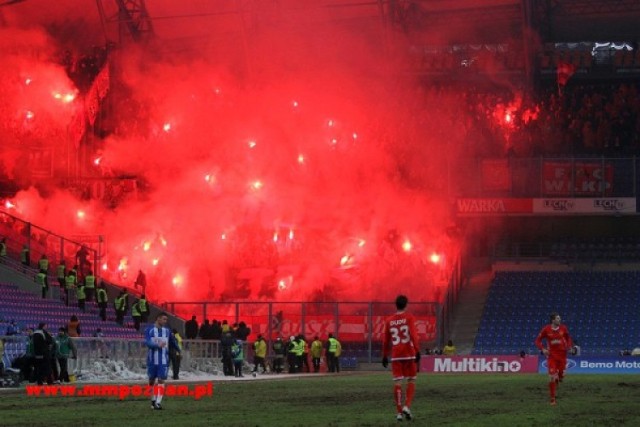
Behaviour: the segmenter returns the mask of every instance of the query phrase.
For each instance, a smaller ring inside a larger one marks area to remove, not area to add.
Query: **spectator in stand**
[[[78,308],[84,313],[85,312],[86,298],[86,288],[85,284],[82,282],[78,284],[76,296],[77,295]]]
[[[139,301],[139,308],[141,316],[141,322],[146,323],[148,322],[149,312],[150,312],[149,307],[146,297],[147,296],[143,293],[140,298]]]
[[[70,355],[74,361],[77,357],[77,350],[73,341],[67,333],[66,329],[60,326],[58,334],[55,340],[56,342],[56,354],[57,362],[59,365],[59,380],[62,382],[70,382],[68,367],[68,360]]]
[[[134,323],[134,329],[139,332],[141,322],[140,301],[138,300],[132,305],[131,310],[131,315],[133,319]]]
[[[198,323],[194,314],[191,319],[186,322],[185,323],[185,333],[186,339],[191,340],[196,339],[198,334]]]
[[[45,380],[49,384],[53,383],[51,376],[51,360],[50,349],[53,343],[53,339],[46,329],[46,323],[42,322],[34,332],[33,337],[34,364],[35,368],[35,378],[38,385],[43,385]]]
[[[222,336],[222,328],[220,322],[214,319],[211,325],[211,333],[212,339],[216,340],[220,340]]]
[[[274,354],[273,368],[272,371],[279,374],[283,371],[284,362],[284,358],[286,350],[285,345],[282,340],[282,339],[279,335],[272,345],[272,347]]]
[[[262,374],[266,373],[266,366],[265,361],[267,350],[267,345],[262,335],[258,335],[257,341],[253,344],[254,354],[254,366],[253,373],[257,373],[258,369],[258,365],[262,367]]]
[[[582,356],[581,355],[581,348],[577,340],[574,340],[573,343],[572,355],[578,357]]]
[[[41,294],[43,300],[47,297],[48,289],[48,281],[47,274],[41,271],[40,271],[36,274],[35,279],[36,283],[41,286]]]
[[[244,342],[246,342],[248,338],[251,333],[251,329],[246,326],[245,322],[240,322],[237,329],[236,328],[235,335],[236,339],[238,339]]]
[[[92,270],[89,270],[87,274],[84,279],[86,298],[87,301],[92,302],[95,300],[95,296],[94,291],[95,293],[96,278]]]
[[[289,370],[287,371],[291,374],[296,373],[298,368],[297,361],[298,363],[297,354],[297,345],[295,336],[290,336],[289,342],[287,344],[287,359]]]
[[[6,264],[7,252],[6,238],[2,238],[0,241],[0,264]]]
[[[456,355],[456,348],[453,343],[452,340],[448,340],[447,344],[443,347],[442,352],[443,355],[448,356],[452,356]]]
[[[22,247],[21,254],[21,264],[28,267],[30,266],[30,250],[29,246],[26,244]]]
[[[126,312],[125,300],[124,299],[124,291],[121,291],[114,301],[114,306],[116,321],[117,324],[124,325],[124,316]]]
[[[326,343],[326,354],[328,369],[329,372],[340,372],[339,361],[338,357],[339,357],[341,349],[341,345],[339,341],[335,338],[334,338],[332,333],[329,333],[327,342]]]
[[[203,323],[200,327],[198,335],[201,339],[208,339],[210,327],[208,318],[207,320],[206,318]]]
[[[141,294],[145,294],[146,292],[147,281],[146,280],[146,276],[142,270],[139,270],[138,274],[134,283],[134,286],[136,290],[138,290]]]
[[[56,269],[57,280],[58,280],[60,290],[65,293],[64,294],[64,298],[66,302],[67,300],[66,287],[65,288],[66,280],[65,282],[66,272],[66,265],[63,259],[58,265]]]
[[[242,367],[244,362],[244,357],[243,342],[240,340],[236,340],[232,345],[231,351],[232,353],[235,377],[243,377],[242,371]]]
[[[12,319],[7,327],[7,329],[5,335],[7,336],[18,335],[19,333],[19,328],[15,320]]]
[[[88,267],[89,267],[90,263],[88,259],[89,253],[86,247],[82,245],[76,254],[76,264],[78,273],[82,276],[84,276]]]
[[[76,315],[72,315],[68,323],[67,328],[67,332],[68,336],[75,338],[80,337],[81,333],[79,320]]]
[[[182,355],[182,338],[176,329],[172,329],[172,333],[176,342],[177,346],[169,350],[169,355],[171,364],[172,372],[172,378],[175,380],[179,380],[179,374]]]
[[[0,377],[3,376],[4,376],[4,368],[5,370],[3,359],[4,361],[4,348],[5,340],[4,338],[0,338]]]
[[[320,370],[320,365],[322,354],[323,348],[323,344],[319,337],[315,336],[313,343],[312,341],[310,352],[311,352],[312,362],[314,373],[318,373]]]
[[[307,373],[310,373],[310,368],[308,360],[309,352],[309,347],[306,339],[302,333],[298,337],[298,342],[300,347],[298,351],[299,355],[299,360],[298,364],[302,373],[303,368],[305,368]],[[300,352],[301,349],[301,354]]]
[[[130,306],[129,301],[129,293],[127,288],[123,287],[122,290],[122,295],[124,306],[123,308],[125,313],[129,310]]]
[[[100,358],[104,358],[108,357],[107,354],[108,353],[107,348],[103,339],[102,338],[104,337],[104,333],[102,332],[101,328],[98,327],[92,336],[97,339],[95,341],[96,346],[95,347],[97,351],[99,359]]]
[[[231,332],[223,333],[221,341],[221,347],[223,368],[223,372],[225,376],[230,376],[234,375],[233,357],[232,352],[232,348],[235,342],[236,342]]]
[[[106,321],[106,310],[108,306],[108,295],[106,291],[104,283],[101,283],[98,289],[97,294],[97,299],[99,310],[99,315],[102,321]]]
[[[76,271],[77,270],[73,269],[68,271],[67,275],[65,277],[65,305],[69,306],[69,304],[72,298],[72,291],[77,287],[77,280]]]
[[[42,254],[42,255],[39,261],[38,260],[39,271],[45,274],[45,275],[48,274],[49,266],[49,261],[46,255],[47,254]]]
[[[222,323],[221,327],[222,331],[222,334],[224,334],[231,331],[231,329],[229,325],[228,324],[227,320],[223,320]]]
[[[28,245],[24,245],[21,251],[21,262],[23,266],[23,272],[26,272],[26,267],[30,267],[30,251]]]
[[[21,361],[17,367],[21,372],[21,376],[22,380],[30,382],[34,382],[34,353],[33,332],[34,332],[32,328],[28,328],[26,331],[27,336],[27,340],[25,353]]]

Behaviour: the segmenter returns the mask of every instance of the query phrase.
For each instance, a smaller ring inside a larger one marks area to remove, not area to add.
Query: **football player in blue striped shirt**
[[[147,363],[147,370],[152,397],[151,408],[157,410],[162,410],[161,402],[164,392],[164,383],[168,376],[169,356],[169,348],[175,348],[179,352],[179,348],[174,336],[172,334],[170,328],[166,327],[168,320],[168,315],[162,311],[156,317],[155,324],[147,328],[145,332],[145,343],[148,348]]]

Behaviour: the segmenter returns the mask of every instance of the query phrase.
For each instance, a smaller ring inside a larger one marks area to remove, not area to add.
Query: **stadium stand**
[[[560,272],[497,272],[492,284],[475,341],[473,354],[517,354],[523,350],[529,354],[538,354],[533,342],[538,332],[548,321],[549,313],[558,310],[574,339],[579,341],[583,355],[617,355],[622,348],[632,348],[636,346],[636,338],[640,333],[640,317],[637,311],[640,300],[640,288],[636,285],[640,279],[640,271],[564,271]]]
[[[3,297],[0,301],[0,320],[0,337],[5,335],[10,321],[15,321],[20,331],[18,335],[6,338],[4,360],[5,366],[11,366],[12,360],[24,353],[26,348],[26,337],[23,332],[28,328],[36,328],[39,322],[46,322],[50,331],[57,331],[58,327],[66,326],[71,316],[75,314],[79,318],[82,336],[91,336],[99,327],[105,337],[128,339],[140,339],[142,335],[134,330],[118,325],[112,320],[103,323],[98,317],[98,310],[89,304],[86,313],[82,313],[75,307],[66,307],[62,302],[49,299],[41,299],[35,294],[21,290],[17,286],[6,283],[0,283],[0,293]],[[132,324],[131,320],[129,315],[125,320],[125,324]]]
[[[81,323],[82,336],[90,336],[100,327],[105,337],[132,338],[140,338],[141,334],[132,329],[123,327],[112,321],[103,322],[99,319],[97,310],[89,304],[86,313],[82,313],[75,307],[66,307],[62,302],[48,299],[40,299],[36,295],[19,289],[13,285],[5,283],[0,283],[0,293],[4,296],[0,302],[0,317],[6,321],[15,320],[22,331],[29,327],[35,328],[39,322],[46,322],[51,330],[66,325],[72,315],[76,315]],[[4,335],[6,331],[6,325],[0,324],[0,335]],[[125,324],[132,324],[132,319],[128,315],[125,319]]]

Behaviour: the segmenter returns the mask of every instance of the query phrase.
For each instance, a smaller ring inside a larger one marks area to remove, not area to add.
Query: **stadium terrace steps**
[[[492,271],[486,271],[473,275],[469,282],[460,292],[459,299],[455,309],[452,330],[449,337],[444,337],[445,342],[450,338],[456,346],[458,354],[469,354],[472,350],[475,337],[482,314],[483,309],[491,284]]]
[[[46,322],[51,333],[61,326],[66,326],[71,316],[76,315],[80,322],[80,326],[83,336],[92,336],[96,329],[100,328],[105,337],[132,338],[140,338],[141,334],[133,329],[116,324],[113,319],[113,307],[107,309],[108,317],[106,322],[102,322],[98,315],[98,310],[93,303],[88,303],[86,312],[82,312],[75,306],[66,306],[60,301],[53,299],[42,299],[30,292],[24,291],[12,284],[0,283],[0,294],[2,298],[0,302],[0,319],[6,322],[15,320],[21,330],[30,327],[36,327],[39,322]],[[5,334],[8,323],[0,324],[0,336]],[[125,316],[125,326],[133,323],[130,316]]]

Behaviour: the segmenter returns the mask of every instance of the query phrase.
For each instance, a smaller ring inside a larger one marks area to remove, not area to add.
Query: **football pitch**
[[[388,426],[392,425],[439,426],[640,426],[640,375],[569,375],[558,389],[558,406],[549,406],[547,376],[534,374],[505,375],[436,375],[420,374],[413,406],[414,421],[395,422],[395,409],[392,399],[392,381],[388,373],[346,373],[335,375],[289,377],[285,374],[258,379],[247,378],[240,381],[213,381],[213,395],[196,401],[193,397],[164,397],[162,412],[151,410],[148,398],[141,397],[119,400],[113,397],[28,397],[24,388],[0,392],[0,425],[5,426],[228,426]]]

